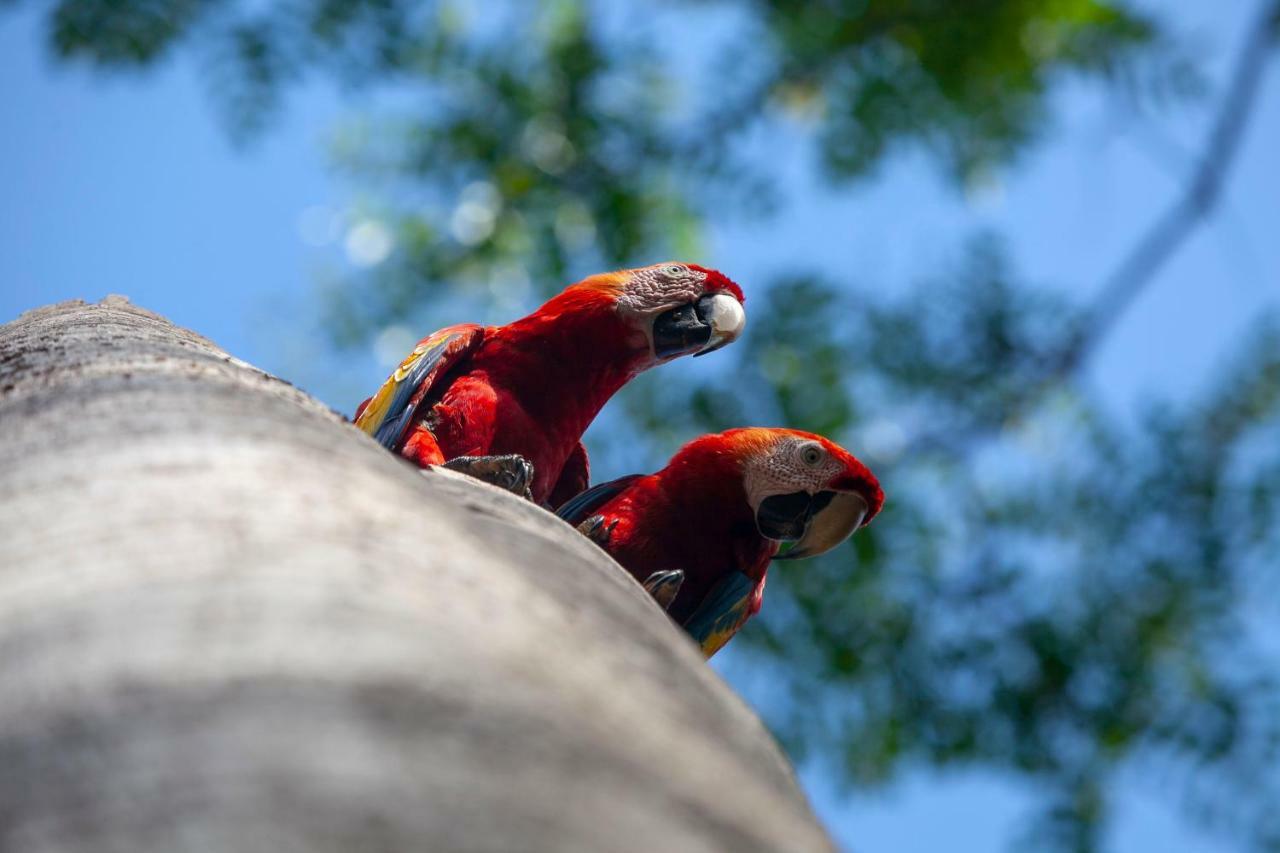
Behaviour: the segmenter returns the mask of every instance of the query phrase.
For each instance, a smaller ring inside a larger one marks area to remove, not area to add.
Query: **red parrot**
[[[692,264],[670,263],[595,275],[570,286],[528,316],[497,328],[466,324],[445,328],[423,339],[379,389],[356,410],[354,423],[389,449],[422,466],[444,464],[530,496],[535,502],[557,505],[587,487],[590,466],[580,437],[607,400],[634,376],[650,367],[686,354],[702,355],[733,342],[745,324],[742,289],[720,272]]]
[[[880,512],[884,497],[877,479],[857,458],[826,438],[794,429],[745,428],[699,437],[682,447],[662,470],[650,475],[633,475],[593,487],[564,504],[556,513],[602,546],[614,559],[648,589],[674,620],[688,631],[709,659],[760,609],[770,560],[816,556],[836,546]],[[777,555],[782,541],[795,543],[785,555]]]

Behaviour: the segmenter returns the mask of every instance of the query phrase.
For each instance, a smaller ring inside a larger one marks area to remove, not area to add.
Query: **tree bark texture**
[[[419,472],[386,452],[324,405],[191,333],[113,296],[100,304],[66,303],[28,313],[0,330],[0,849],[4,851],[495,851],[798,851],[831,849],[772,738],[637,585],[603,553],[549,513],[499,490],[445,471]]]

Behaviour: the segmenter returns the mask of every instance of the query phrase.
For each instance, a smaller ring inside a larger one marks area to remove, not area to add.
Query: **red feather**
[[[580,437],[606,402],[629,380],[654,362],[648,333],[626,321],[617,308],[631,272],[596,275],[566,289],[530,315],[505,326],[484,328],[472,349],[434,367],[429,380],[414,390],[411,413],[396,407],[404,400],[403,388],[382,393],[363,426],[372,433],[394,408],[403,420],[413,415],[402,442],[394,435],[383,442],[424,467],[462,456],[520,454],[534,465],[533,500],[566,499],[586,486],[589,467]],[[705,292],[728,291],[741,301],[741,288],[717,271],[694,267],[705,273]]]
[[[746,428],[700,437],[682,447],[661,471],[617,482],[616,494],[597,505],[582,500],[561,510],[561,515],[576,525],[584,515],[600,515],[602,529],[610,531],[602,546],[640,583],[658,571],[683,570],[685,578],[667,612],[678,623],[686,625],[708,598],[724,588],[721,583],[738,574],[747,580],[731,587],[749,590],[740,610],[733,609],[729,618],[741,619],[704,649],[709,655],[761,607],[767,570],[780,545],[760,534],[744,483],[744,462],[783,437],[797,436],[822,442],[832,456],[843,463],[843,471],[829,482],[828,488],[859,493],[870,507],[864,523],[880,511],[884,495],[874,475],[851,454],[823,437],[794,430]],[[609,494],[610,486],[598,486],[601,495]]]

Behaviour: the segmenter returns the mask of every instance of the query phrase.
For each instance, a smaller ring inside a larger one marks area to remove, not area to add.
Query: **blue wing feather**
[[[410,401],[426,379],[432,374],[440,363],[448,344],[457,339],[457,334],[447,338],[420,357],[396,388],[389,409],[390,416],[379,427],[374,436],[377,441],[390,449],[394,449],[415,413],[416,407],[410,405]]]
[[[736,629],[743,620],[749,600],[757,582],[738,571],[733,571],[708,592],[696,610],[684,621],[683,626],[698,644],[706,650],[709,642]]]
[[[462,358],[481,343],[483,328],[473,323],[446,328],[425,338],[386,381],[376,394],[366,403],[356,419],[356,424],[385,447],[394,451],[398,449],[421,404],[443,375]]]
[[[576,525],[580,523],[595,510],[625,490],[628,486],[642,475],[630,475],[614,480],[599,484],[584,491],[567,501],[556,511],[556,515],[571,524]]]

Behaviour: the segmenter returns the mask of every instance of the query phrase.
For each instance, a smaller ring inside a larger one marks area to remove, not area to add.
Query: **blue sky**
[[[40,9],[27,4],[0,16],[0,64],[6,83],[0,102],[0,254],[4,261],[0,322],[49,301],[122,293],[346,410],[383,377],[374,352],[335,357],[311,326],[315,275],[342,260],[349,233],[335,232],[332,245],[314,246],[317,209],[345,211],[359,198],[328,169],[324,143],[333,126],[357,106],[321,84],[295,90],[278,125],[252,146],[240,150],[227,138],[193,65],[179,60],[145,76],[100,77],[52,62],[45,52]],[[1087,296],[1176,192],[1205,133],[1207,113],[1194,107],[1154,120],[1134,121],[1088,86],[1072,85],[1060,93],[1050,137],[997,185],[968,197],[956,192],[924,161],[907,155],[892,162],[883,177],[851,194],[835,195],[816,186],[798,140],[762,141],[763,153],[787,163],[791,200],[782,217],[766,226],[740,222],[715,223],[705,260],[746,283],[793,266],[820,266],[856,281],[905,283],[953,263],[965,236],[987,227],[1003,233],[1025,278]],[[1280,304],[1280,66],[1273,64],[1218,215],[1189,241],[1098,352],[1086,377],[1120,413],[1151,397],[1182,397],[1203,384],[1250,320]],[[841,799],[818,768],[802,774],[817,808],[839,839],[863,851],[1002,850],[1032,802],[1024,783],[983,773],[910,773],[884,792]],[[1230,849],[1178,820],[1176,792],[1161,791],[1159,779],[1124,780],[1114,849],[1179,851]],[[1255,7],[1241,0],[1201,3],[1185,0],[1167,5],[1176,24],[1209,61],[1217,85]],[[719,668],[737,681],[741,664],[729,651]]]

